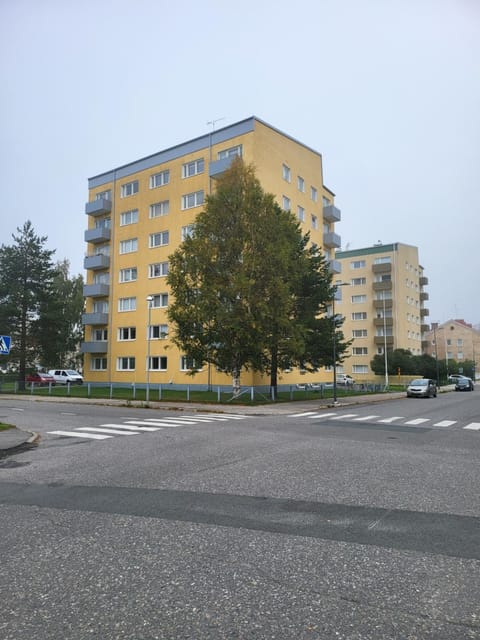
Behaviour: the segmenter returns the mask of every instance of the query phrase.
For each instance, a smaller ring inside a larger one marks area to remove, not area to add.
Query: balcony
[[[391,279],[390,281],[386,281],[376,282],[373,283],[373,290],[376,291],[391,291],[392,289],[392,284]]]
[[[430,325],[428,324],[421,324],[421,332],[422,334],[426,333],[430,331]]]
[[[419,280],[419,283],[421,287],[428,285],[428,278],[424,276],[421,276]]]
[[[341,236],[333,232],[323,233],[323,243],[324,247],[331,248],[339,248],[341,245]]]
[[[85,208],[85,213],[88,215],[97,216],[106,214],[111,212],[112,204],[111,200],[103,199],[99,199],[94,201],[86,203]]]
[[[386,341],[387,345],[387,347],[393,345],[394,341],[394,337],[392,336],[387,336],[385,341],[385,336],[374,336],[374,344],[377,345],[384,345]]]
[[[373,273],[376,274],[391,273],[392,269],[392,267],[391,263],[380,263],[378,264],[373,264],[372,267]]]
[[[422,318],[426,316],[429,316],[429,309],[427,308],[421,308],[420,311],[420,315]]]
[[[380,310],[381,310],[385,307],[387,309],[391,309],[393,305],[393,300],[390,298],[386,298],[384,299],[374,300],[374,308]]]
[[[426,292],[420,292],[420,300],[422,301],[429,300],[429,294]]]
[[[110,256],[103,254],[97,254],[84,257],[84,269],[89,270],[95,270],[108,269],[110,265]]]
[[[385,326],[389,327],[393,326],[393,318],[389,317],[387,318],[374,318],[374,326],[377,327],[381,327]]]
[[[426,340],[422,340],[421,343],[421,348],[423,352],[427,351],[430,347],[430,341]]]
[[[329,271],[332,273],[339,274],[342,272],[341,265],[340,261],[334,260],[329,260],[328,263],[329,267]]]
[[[83,286],[83,297],[107,297],[109,294],[109,284],[101,283],[97,283],[95,284],[88,284]]]
[[[82,314],[82,325],[107,325],[109,318],[108,313],[95,312],[93,313],[88,313]]]
[[[236,156],[232,156],[224,158],[211,162],[209,165],[209,178],[218,178],[229,169],[231,165],[233,160]]]
[[[83,353],[96,353],[94,354],[103,353],[107,353],[108,347],[108,341],[93,341],[91,342],[82,342],[81,344],[80,351]]]
[[[98,227],[85,231],[85,242],[90,243],[100,243],[105,242],[110,240],[111,234],[110,228],[106,227]]]
[[[333,205],[323,206],[323,217],[326,222],[333,223],[341,221],[341,211],[335,206]]]

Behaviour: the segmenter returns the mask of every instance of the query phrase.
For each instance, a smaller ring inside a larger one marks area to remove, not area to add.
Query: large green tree
[[[303,236],[299,226],[292,215],[278,207],[272,195],[264,192],[252,167],[237,159],[218,181],[215,193],[207,198],[205,210],[196,218],[193,236],[187,238],[170,258],[169,282],[174,299],[169,308],[169,317],[176,327],[174,340],[198,368],[204,362],[210,362],[233,376],[234,393],[238,392],[241,370],[250,368],[270,374],[272,388],[276,394],[278,369],[298,363],[309,363],[310,367],[317,368],[322,364],[321,336],[327,334],[328,322],[317,323],[316,317],[325,307],[332,294],[331,276],[318,251],[306,248],[310,240]]]
[[[36,234],[30,221],[26,221],[22,228],[17,228],[18,235],[13,234],[14,245],[0,247],[0,327],[2,335],[11,335],[11,352],[8,361],[18,368],[20,385],[24,385],[27,367],[33,366],[37,359],[38,349],[38,334],[34,329],[41,308],[51,297],[54,272],[52,261],[53,251],[45,248],[47,237],[41,237]]]

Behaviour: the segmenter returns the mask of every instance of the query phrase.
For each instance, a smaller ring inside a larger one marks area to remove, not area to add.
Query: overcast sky
[[[1,243],[13,244],[12,234],[29,218],[38,234],[48,236],[47,248],[56,249],[55,259],[69,259],[72,274],[83,273],[84,233],[88,223],[84,210],[90,177],[210,131],[206,122],[222,118],[217,128],[255,115],[322,153],[325,183],[334,193],[343,218],[337,226],[345,250],[398,241],[417,246],[428,281],[430,322],[459,318],[480,324],[480,4],[479,0],[241,0],[184,0],[178,4],[165,0],[0,0],[0,123]]]

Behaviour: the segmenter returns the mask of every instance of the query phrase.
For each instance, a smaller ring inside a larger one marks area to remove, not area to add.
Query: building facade
[[[462,319],[452,319],[442,323],[433,323],[430,329],[425,336],[427,343],[426,353],[436,358],[441,361],[445,361],[447,372],[449,372],[449,361],[455,360],[460,370],[464,361],[470,361],[476,364],[476,359],[480,354],[480,331],[476,330],[471,324],[467,323]],[[477,366],[473,367],[477,372]]]
[[[430,311],[424,306],[429,297],[425,289],[428,281],[420,264],[417,247],[399,243],[379,244],[362,249],[336,252],[336,258],[341,266],[341,280],[334,278],[338,283],[335,312],[344,316],[343,332],[346,339],[352,339],[349,357],[343,364],[343,371],[358,381],[371,379],[373,375],[370,364],[373,357],[398,348],[409,349],[413,355],[422,355],[427,345],[425,334],[430,326],[424,322]]]
[[[310,232],[311,241],[322,249],[334,272],[341,270],[334,253],[341,243],[334,227],[342,217],[334,202],[334,195],[323,183],[322,157],[319,153],[255,117],[242,121],[103,173],[89,179],[89,197],[85,210],[88,217],[88,228],[85,233],[87,252],[84,264],[86,270],[84,327],[86,340],[82,345],[85,379],[94,382],[206,384],[229,384],[229,377],[208,367],[191,378],[188,360],[169,339],[170,329],[167,317],[170,293],[166,280],[169,267],[169,256],[192,230],[196,216],[202,210],[206,195],[215,190],[215,179],[225,171],[235,157],[240,156],[248,164],[253,164],[263,189],[274,194],[280,206],[295,213],[304,232]],[[267,380],[252,372],[242,372],[242,384],[257,385]],[[298,383],[298,370],[282,373],[280,383]]]

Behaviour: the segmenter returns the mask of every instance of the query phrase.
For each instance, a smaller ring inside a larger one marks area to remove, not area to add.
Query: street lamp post
[[[341,283],[341,282],[334,285],[332,304],[333,333],[333,401],[334,405],[337,404],[337,368],[336,364],[337,360],[336,347],[336,323],[335,304],[335,300],[339,287],[344,286],[349,286],[349,283]]]
[[[436,323],[432,323],[433,325],[434,342],[435,346],[435,350],[436,370],[437,386],[440,386],[439,368],[438,355],[438,348],[436,334]]]
[[[151,311],[153,299],[154,299],[152,295],[148,295],[146,299],[148,304],[148,312],[147,335],[147,357],[146,380],[146,402],[149,403],[150,379],[150,349],[151,327]]]
[[[385,291],[382,291],[383,307],[383,312],[384,346],[384,353],[385,375],[385,390],[387,390],[389,385],[388,370],[388,365],[387,342],[386,318],[385,295]]]

